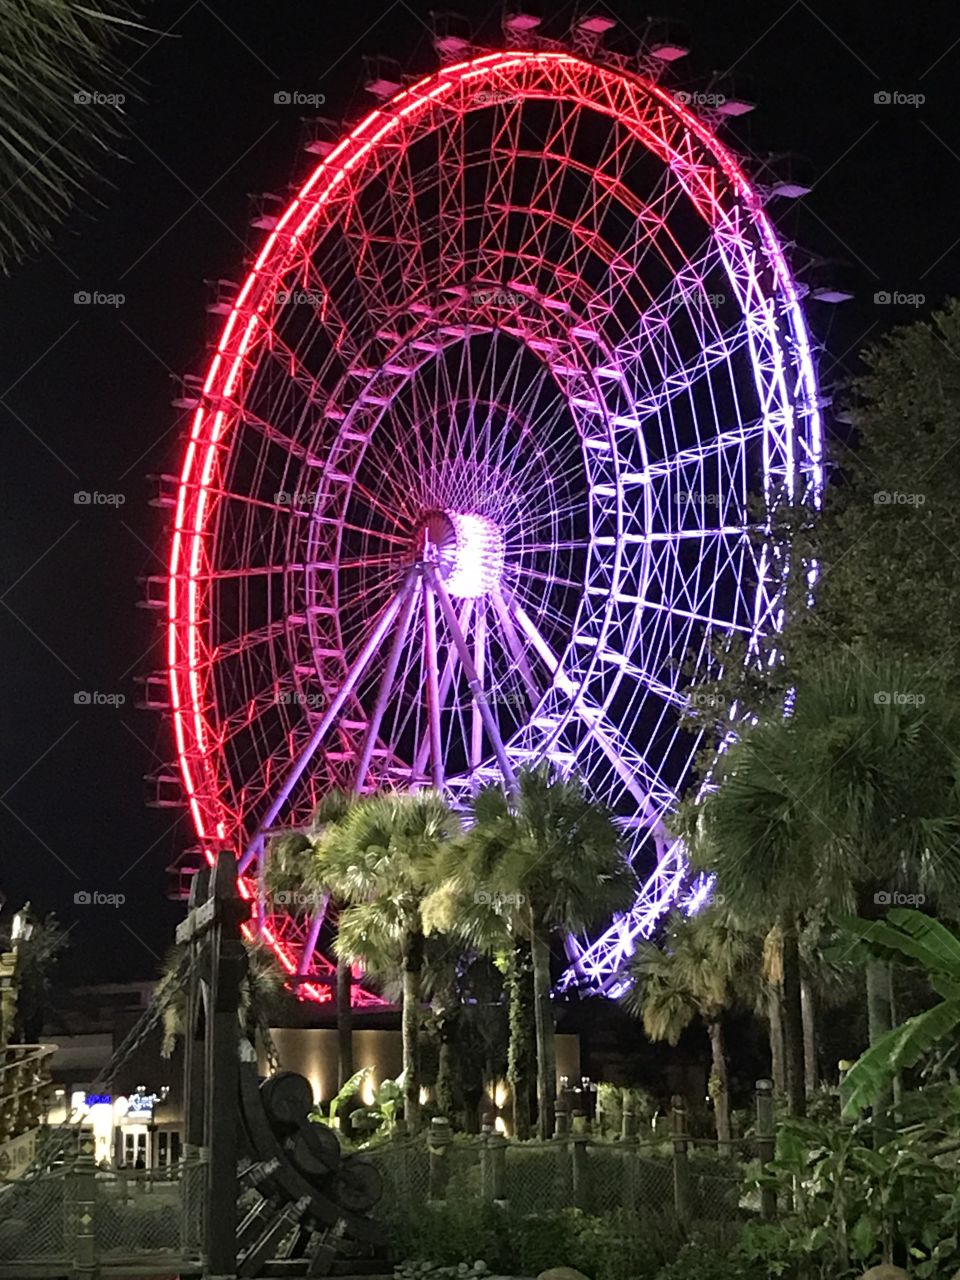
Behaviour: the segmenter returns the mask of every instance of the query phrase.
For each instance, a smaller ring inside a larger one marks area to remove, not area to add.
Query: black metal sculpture
[[[196,1163],[202,1150],[207,1155],[206,1206],[201,1235],[206,1275],[234,1276],[361,1274],[383,1269],[384,1226],[368,1215],[383,1193],[380,1173],[373,1163],[356,1154],[344,1155],[334,1130],[309,1118],[314,1101],[308,1080],[293,1072],[281,1072],[263,1080],[259,1075],[253,1047],[240,1032],[239,993],[248,960],[240,928],[249,915],[249,905],[237,893],[235,856],[220,852],[213,873],[195,876],[188,917],[178,930],[177,939],[188,944],[185,1075],[185,1162]]]

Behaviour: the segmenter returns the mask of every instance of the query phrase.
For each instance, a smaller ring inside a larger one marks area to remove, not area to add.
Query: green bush
[[[551,1267],[566,1265],[581,1271],[592,1280],[652,1280],[667,1260],[676,1256],[684,1237],[673,1219],[646,1214],[641,1218],[618,1214],[596,1217],[571,1209],[548,1214],[523,1215],[497,1206],[466,1202],[452,1205],[429,1205],[395,1223],[394,1244],[397,1255],[405,1260],[405,1268],[429,1262],[435,1267],[455,1267],[483,1262],[494,1274],[535,1275]]]
[[[685,1245],[674,1260],[657,1273],[656,1280],[841,1280],[830,1259],[823,1252],[812,1248],[812,1240],[793,1228],[774,1224],[751,1223],[736,1232],[732,1238],[698,1239]]]

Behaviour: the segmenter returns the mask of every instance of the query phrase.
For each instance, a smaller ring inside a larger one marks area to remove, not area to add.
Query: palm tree
[[[845,912],[872,905],[877,894],[906,886],[931,898],[955,895],[960,884],[960,809],[956,787],[959,736],[957,710],[947,691],[929,676],[888,662],[866,664],[853,654],[829,657],[798,677],[791,715],[750,726],[718,760],[711,789],[685,818],[693,858],[717,873],[721,888],[741,910],[782,929],[784,1014],[788,1093],[793,1114],[803,1114],[803,1031],[799,931],[807,918],[821,908]],[[889,966],[877,960],[867,966],[867,1004],[872,1043],[891,1027]]]
[[[327,830],[343,821],[357,797],[339,788],[332,788],[321,800],[314,813],[307,831],[288,831],[270,841],[264,866],[267,886],[272,895],[289,890],[301,895],[312,889],[316,894],[324,895],[324,888],[318,885],[315,874],[315,846]],[[335,999],[337,1021],[338,1069],[338,1090],[343,1088],[355,1076],[353,1046],[352,973],[350,962],[337,957]]]
[[[777,930],[780,987],[787,1094],[791,1115],[805,1115],[805,1091],[799,943],[799,919],[816,887],[810,855],[808,809],[798,797],[797,762],[784,720],[754,725],[719,758],[713,779],[714,787],[691,809],[682,814],[688,849],[695,864],[714,872],[726,900],[733,903],[737,913],[753,921],[760,928]]]
[[[136,8],[125,0],[102,0],[91,8],[68,0],[0,0],[0,82],[5,88],[0,103],[0,186],[5,194],[0,222],[0,270],[5,271],[50,239],[54,225],[59,224],[96,174],[92,159],[112,150],[123,136],[123,97],[130,98],[127,67],[134,62],[131,52],[139,28]],[[120,102],[96,101],[93,94],[120,96]]]
[[[530,938],[519,930],[516,913],[511,910],[512,898],[490,893],[486,880],[478,882],[476,860],[471,854],[478,837],[467,835],[449,846],[441,872],[439,886],[424,905],[424,919],[432,930],[457,939],[469,950],[491,958],[502,975],[502,984],[507,1000],[507,1078],[510,1090],[513,1135],[522,1140],[530,1137],[532,1126],[532,1097],[536,1063],[533,974]],[[483,814],[485,805],[490,802],[498,809],[502,792],[494,788],[477,796],[474,815]]]
[[[711,1094],[714,1100],[718,1144],[727,1151],[731,1141],[729,1077],[724,1035],[724,1014],[733,1002],[754,961],[755,941],[720,908],[710,905],[699,914],[688,918],[676,913],[671,916],[661,944],[641,943],[631,959],[628,972],[633,983],[623,998],[625,1009],[642,1020],[646,1033],[652,1040],[665,1040],[675,1046],[684,1031],[698,1015],[707,1029],[711,1048]]]
[[[352,970],[350,961],[337,955],[335,996],[337,1020],[338,1066],[338,1090],[343,1089],[355,1075],[353,1044]],[[340,788],[332,788],[321,800],[312,818],[312,832],[315,843],[327,831],[343,823],[355,802],[355,797]]]
[[[338,957],[347,962],[360,961],[374,971],[398,966],[402,974],[402,1031],[404,1082],[404,1115],[410,1132],[419,1128],[420,1085],[419,1042],[425,938],[428,928],[423,919],[423,903],[438,886],[445,848],[460,834],[460,821],[442,796],[432,790],[413,793],[390,793],[362,797],[352,804],[342,821],[330,825],[316,842],[313,880],[343,903],[335,947]]]
[[[874,911],[878,896],[900,888],[940,902],[955,895],[960,881],[960,811],[956,786],[960,732],[955,702],[939,680],[902,664],[887,662],[865,664],[854,656],[846,655],[818,664],[814,678],[801,686],[793,719],[819,779],[815,806],[820,820],[811,834],[820,863],[827,873],[825,900],[836,910]],[[892,966],[888,959],[872,958],[866,965],[868,1032],[872,1045],[882,1039],[893,1026]],[[890,1092],[874,1108],[875,1123],[882,1131],[894,1095]]]
[[[599,921],[631,906],[636,881],[624,854],[622,835],[610,810],[590,798],[579,778],[563,778],[548,765],[521,771],[514,794],[495,784],[483,789],[473,801],[473,823],[465,842],[473,879],[504,913],[512,934],[529,939],[533,976],[537,1071],[538,1135],[543,1138],[553,1135],[556,1082],[553,1012],[551,1002],[551,940],[553,935],[587,930]]]

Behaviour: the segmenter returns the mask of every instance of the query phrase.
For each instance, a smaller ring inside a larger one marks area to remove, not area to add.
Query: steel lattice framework
[[[796,288],[760,197],[709,125],[644,77],[559,50],[495,52],[447,67],[396,93],[331,150],[273,226],[227,317],[194,414],[179,489],[169,567],[169,680],[181,771],[194,823],[209,857],[224,843],[242,849],[243,891],[251,897],[269,832],[306,821],[325,789],[437,785],[461,801],[480,783],[546,757],[581,774],[632,830],[637,867],[648,877],[635,909],[596,939],[570,940],[572,974],[602,989],[685,883],[682,855],[662,824],[687,774],[698,739],[677,723],[686,704],[681,659],[705,660],[712,634],[736,631],[751,639],[776,627],[783,578],[751,499],[782,489],[812,500],[820,486],[821,431],[814,363]],[[316,948],[323,911],[260,922],[288,969],[308,977],[329,967]],[[305,994],[323,1000],[327,988],[305,982]]]

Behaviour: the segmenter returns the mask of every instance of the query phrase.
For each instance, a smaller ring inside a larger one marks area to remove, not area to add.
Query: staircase
[[[39,1127],[49,1107],[52,1087],[48,1068],[49,1060],[55,1049],[54,1045],[7,1045],[0,1048],[0,1182],[15,1179],[31,1162],[35,1153]]]

